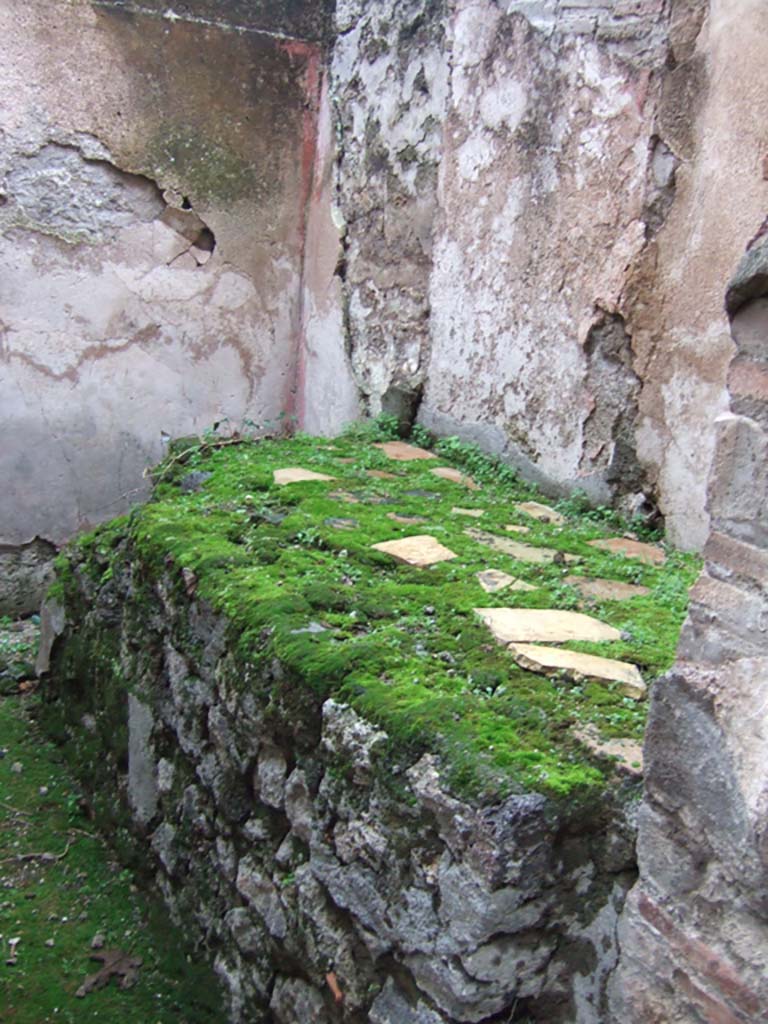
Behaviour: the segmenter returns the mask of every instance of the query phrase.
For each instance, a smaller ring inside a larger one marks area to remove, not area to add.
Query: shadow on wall
[[[736,350],[727,376],[731,410],[716,420],[716,450],[707,493],[713,528],[705,548],[706,567],[691,592],[689,615],[681,636],[676,667],[654,688],[646,740],[646,792],[639,819],[638,856],[640,879],[627,902],[620,929],[621,962],[613,983],[612,1021],[672,1021],[689,1024],[703,1020],[741,1024],[768,1019],[768,661],[768,243],[768,220],[749,248],[729,286],[725,302]]]

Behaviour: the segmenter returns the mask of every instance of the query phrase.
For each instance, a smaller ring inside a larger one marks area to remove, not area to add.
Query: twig
[[[22,811],[0,800],[0,807],[2,807],[13,814],[23,817],[31,818],[31,815],[27,812]]]
[[[198,444],[191,446],[168,461],[154,483],[160,483],[173,466],[185,460],[189,455],[206,451],[225,447],[230,445],[243,443],[250,439],[237,435],[231,437],[213,441],[202,441]],[[145,471],[146,476],[152,471]]]
[[[59,854],[53,854],[49,852],[20,854],[17,854],[10,857],[0,859],[0,864],[10,863],[14,862],[19,863],[34,860],[41,860],[45,862],[56,862],[64,859],[67,855],[73,842],[69,840],[63,852]]]

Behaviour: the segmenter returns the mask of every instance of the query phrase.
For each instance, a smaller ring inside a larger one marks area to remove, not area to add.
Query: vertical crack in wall
[[[606,481],[617,494],[627,494],[642,491],[645,481],[644,471],[637,457],[635,431],[641,382],[633,370],[631,340],[624,318],[621,314],[601,311],[589,332],[584,347],[587,364],[585,384],[593,407],[583,424],[583,451],[579,468],[586,473],[602,472]]]

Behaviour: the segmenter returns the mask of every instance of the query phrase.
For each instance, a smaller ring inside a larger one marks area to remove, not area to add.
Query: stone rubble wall
[[[727,374],[732,409],[716,419],[716,446],[708,496],[713,528],[705,548],[706,567],[692,591],[689,615],[681,636],[676,667],[654,687],[645,744],[645,797],[639,817],[638,857],[641,876],[622,917],[620,966],[612,982],[612,1019],[617,1021],[743,1024],[768,1020],[768,593],[768,244],[762,236],[747,253],[728,291],[726,303],[737,351]]]
[[[606,985],[616,959],[615,928],[626,891],[635,879],[633,801],[559,808],[533,792],[469,803],[448,792],[434,756],[396,760],[384,735],[343,704],[320,697],[274,662],[259,666],[241,661],[225,623],[185,593],[182,577],[171,568],[159,579],[140,560],[100,562],[96,553],[77,569],[64,606],[50,604],[44,617],[41,671],[49,669],[44,720],[62,741],[89,791],[97,820],[108,829],[118,847],[148,869],[181,923],[207,947],[226,989],[232,1021],[331,1024],[453,1024],[511,1019],[593,1024],[605,1021]],[[328,974],[343,993],[343,1002],[335,1002]]]

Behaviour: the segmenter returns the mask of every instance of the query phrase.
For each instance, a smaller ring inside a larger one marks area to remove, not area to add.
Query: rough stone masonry
[[[655,685],[646,737],[645,796],[639,819],[638,856],[640,879],[630,895],[620,926],[621,963],[613,979],[613,1020],[647,1022],[674,1020],[686,1024],[703,1020],[739,1024],[768,1020],[768,589],[768,242],[763,235],[750,247],[728,289],[726,303],[736,350],[728,375],[731,410],[718,418],[715,458],[708,491],[713,527],[705,548],[706,567],[692,591],[689,617],[682,633],[676,667]]]

